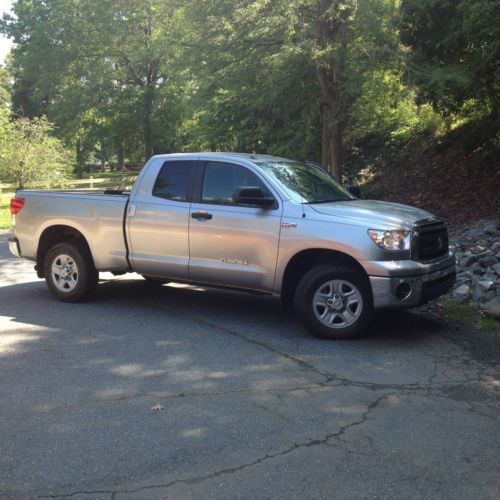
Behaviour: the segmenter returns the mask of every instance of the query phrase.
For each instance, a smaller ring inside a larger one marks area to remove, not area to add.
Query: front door
[[[190,278],[195,281],[210,284],[224,285],[266,291],[271,291],[273,287],[279,240],[282,206],[281,202],[258,174],[246,166],[220,161],[207,161],[205,165],[200,191],[193,200],[190,211]],[[266,195],[276,197],[276,202],[273,207],[265,209],[252,206],[236,204],[233,200],[233,194],[236,188],[243,186],[260,187]]]

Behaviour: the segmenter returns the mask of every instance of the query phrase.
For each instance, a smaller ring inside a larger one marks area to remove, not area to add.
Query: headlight
[[[368,230],[368,233],[373,242],[385,250],[398,251],[410,250],[411,234],[409,230],[388,230],[384,231],[376,230]]]

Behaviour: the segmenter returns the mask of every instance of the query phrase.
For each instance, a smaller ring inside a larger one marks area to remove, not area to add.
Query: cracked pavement
[[[440,319],[418,312],[390,312],[379,315],[366,338],[349,342],[321,341],[310,336],[289,313],[282,312],[276,298],[177,285],[151,288],[136,274],[116,278],[104,273],[94,301],[86,304],[61,304],[51,298],[43,281],[37,279],[30,262],[19,262],[8,255],[6,231],[0,234],[0,498],[144,499],[325,498],[443,498],[464,499],[498,498],[500,451],[497,351],[490,348],[484,357],[471,348],[466,332],[458,332]]]

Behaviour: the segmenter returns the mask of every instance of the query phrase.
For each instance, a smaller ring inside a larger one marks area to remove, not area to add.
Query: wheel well
[[[347,266],[355,268],[367,276],[365,271],[357,260],[345,253],[333,250],[319,249],[309,249],[300,252],[291,258],[286,267],[282,283],[281,292],[282,303],[284,307],[288,307],[292,305],[298,283],[304,274],[310,269],[322,263],[342,263]]]
[[[48,252],[55,244],[67,241],[77,241],[84,245],[91,256],[91,254],[89,246],[83,234],[74,228],[69,226],[61,225],[56,225],[45,229],[40,238],[37,251],[37,261],[36,270],[39,278],[44,278],[44,264],[45,258]]]

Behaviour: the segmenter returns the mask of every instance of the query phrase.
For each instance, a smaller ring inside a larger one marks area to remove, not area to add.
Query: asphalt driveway
[[[37,498],[119,499],[352,498],[434,498],[472,499],[499,498],[499,377],[491,358],[486,363],[455,338],[459,334],[442,321],[421,313],[387,313],[378,317],[366,339],[345,342],[323,341],[311,337],[292,316],[281,312],[278,299],[177,285],[152,289],[137,275],[115,278],[105,274],[94,301],[86,304],[60,304],[50,297],[43,281],[37,279],[30,263],[20,263],[8,255],[5,231],[0,238],[0,499]]]

